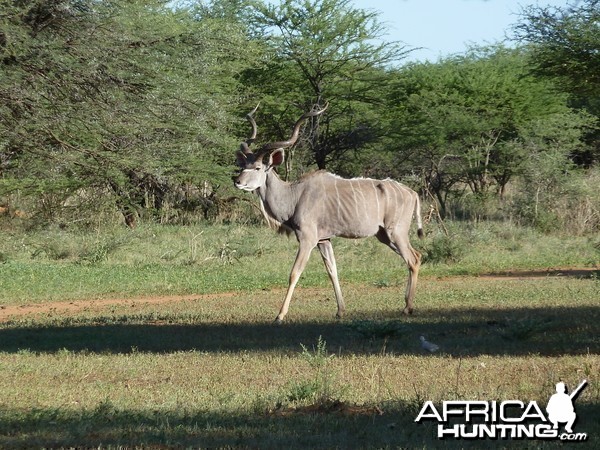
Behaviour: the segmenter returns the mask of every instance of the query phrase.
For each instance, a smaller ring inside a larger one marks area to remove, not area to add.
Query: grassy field
[[[438,441],[434,424],[413,422],[425,400],[535,400],[543,409],[557,382],[562,380],[572,389],[584,378],[590,382],[576,402],[578,418],[575,431],[589,434],[585,447],[598,448],[600,432],[600,291],[598,242],[592,238],[538,235],[532,231],[501,225],[480,224],[476,226],[450,225],[450,239],[432,229],[420,248],[429,260],[423,267],[413,317],[400,317],[406,272],[393,253],[373,240],[335,242],[348,316],[337,322],[333,292],[318,255],[314,255],[303,277],[284,326],[273,326],[297,244],[264,229],[238,226],[170,227],[146,226],[133,231],[114,229],[91,233],[60,231],[3,234],[0,250],[0,447],[195,447],[324,448],[553,447],[563,446],[557,441]],[[421,334],[441,347],[438,353],[424,354],[418,339]]]

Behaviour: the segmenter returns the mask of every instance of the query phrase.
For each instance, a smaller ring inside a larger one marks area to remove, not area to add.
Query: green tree
[[[577,226],[581,232],[592,231],[598,226],[598,203],[594,207],[592,197],[588,191],[588,184],[585,180],[585,171],[575,165],[570,156],[585,146],[583,139],[586,133],[593,124],[594,118],[590,115],[569,111],[564,113],[540,118],[524,124],[519,131],[519,142],[523,150],[523,157],[521,175],[521,188],[515,197],[515,211],[518,217],[524,219],[526,223],[533,225],[545,231],[553,231],[569,223],[576,223],[571,217],[579,213],[581,205],[589,203],[592,212]]]
[[[561,114],[568,115],[570,111],[566,104],[566,95],[558,93],[550,81],[537,79],[528,72],[527,57],[522,51],[500,47],[474,48],[466,54],[449,58],[434,64],[413,64],[399,71],[389,98],[389,107],[394,117],[390,134],[397,144],[399,160],[404,162],[404,171],[420,171],[428,188],[439,202],[442,214],[446,212],[446,202],[455,187],[467,186],[473,194],[483,199],[494,193],[502,194],[507,183],[520,172],[526,150],[519,139],[520,129],[528,123]]]
[[[385,27],[379,22],[377,13],[354,8],[349,0],[285,0],[278,4],[255,2],[255,21],[270,49],[269,58],[261,69],[248,75],[253,78],[255,85],[269,86],[262,91],[271,93],[266,103],[272,108],[278,121],[284,124],[285,134],[299,111],[288,111],[287,106],[295,102],[303,111],[330,101],[331,106],[326,115],[310,122],[305,141],[313,162],[321,169],[325,168],[333,157],[340,158],[343,152],[354,149],[374,137],[365,130],[365,105],[381,102],[373,90],[382,84],[385,77],[385,66],[398,61],[409,52],[396,42],[384,42],[380,40],[385,33]]]
[[[188,9],[174,10],[167,1],[38,0],[34,2],[2,2],[0,49],[0,197],[14,191],[37,200],[38,210],[48,221],[63,209],[67,200],[75,197],[91,199],[94,208],[103,198],[113,202],[123,214],[127,223],[133,225],[137,215],[143,208],[160,209],[167,196],[186,184],[199,185],[204,180],[227,180],[224,152],[235,144],[227,138],[233,112],[238,106],[236,75],[247,67],[252,58],[252,47],[236,24],[217,18],[196,16]]]
[[[530,51],[535,74],[556,79],[563,89],[571,94],[571,103],[574,107],[585,109],[600,118],[600,0],[584,0],[563,7],[553,7],[529,6],[523,10],[520,21],[514,27],[514,38],[518,41],[527,44]],[[575,155],[576,161],[588,165],[600,159],[600,135],[597,131],[588,135],[588,140],[595,145],[595,152],[586,151]]]

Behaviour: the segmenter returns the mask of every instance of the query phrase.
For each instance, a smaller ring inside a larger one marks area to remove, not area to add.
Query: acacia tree
[[[166,195],[185,183],[199,184],[206,179],[226,180],[227,169],[219,165],[225,147],[234,144],[226,139],[232,109],[237,109],[236,76],[252,57],[246,38],[234,25],[215,18],[196,17],[187,10],[174,10],[168,1],[137,1],[39,0],[34,2],[2,2],[6,7],[0,16],[0,68],[2,79],[0,86],[0,195],[17,191],[38,201],[39,208],[51,220],[53,211],[63,209],[67,199],[84,189],[93,209],[104,198],[108,198],[119,208],[129,225],[133,225],[137,214],[143,208],[160,208]],[[53,204],[52,210],[41,208]]]
[[[573,163],[570,155],[585,147],[583,137],[593,123],[594,118],[588,114],[580,114],[569,111],[525,123],[519,131],[519,143],[523,152],[521,179],[523,187],[516,196],[516,213],[525,221],[546,231],[552,230],[559,215],[554,213],[567,203],[586,203],[586,183],[581,182],[580,175],[584,172]],[[585,228],[592,230],[598,226],[598,203],[594,214],[592,196],[588,196],[591,208]],[[575,208],[565,216],[576,215],[579,211]]]
[[[336,150],[352,149],[358,146],[350,141],[373,139],[372,135],[364,131],[364,121],[356,118],[364,113],[363,105],[381,102],[372,92],[384,79],[384,66],[398,61],[409,52],[397,42],[377,42],[385,33],[385,27],[379,22],[377,13],[353,8],[350,0],[285,0],[278,4],[255,2],[255,23],[270,49],[270,58],[261,69],[249,75],[256,85],[268,86],[271,96],[268,103],[281,123],[293,123],[291,117],[297,116],[297,110],[288,112],[286,106],[294,102],[304,110],[330,102],[331,106],[325,116],[313,119],[309,124],[306,142],[314,162],[321,169],[325,168]]]
[[[526,54],[519,50],[513,50],[502,47],[473,48],[468,54],[445,59],[436,64],[415,64],[399,71],[389,98],[389,109],[396,119],[391,122],[390,133],[397,145],[399,159],[405,161],[405,170],[420,170],[429,189],[439,202],[441,213],[445,214],[448,197],[456,186],[466,186],[481,200],[494,193],[502,194],[507,183],[522,170],[526,149],[520,138],[520,130],[533,121],[548,121],[547,131],[552,129],[551,124],[558,124],[552,118],[561,113],[564,117],[574,114],[567,106],[566,95],[558,92],[549,81],[537,79],[528,73]]]
[[[533,72],[537,75],[557,80],[563,89],[571,94],[571,106],[584,109],[600,118],[600,0],[582,0],[563,7],[553,7],[529,6],[522,11],[521,19],[514,27],[514,39],[528,45],[533,65]],[[583,151],[574,155],[576,162],[589,165],[600,160],[600,135],[597,131],[588,135],[588,141],[594,145],[596,151]]]

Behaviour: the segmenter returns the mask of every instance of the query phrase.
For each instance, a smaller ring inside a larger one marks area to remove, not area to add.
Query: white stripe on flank
[[[394,180],[392,180],[392,182],[396,197],[396,217],[398,218],[402,217],[404,209],[404,193],[402,187],[399,183]],[[398,198],[396,192],[400,195],[400,201],[398,201]]]
[[[365,218],[368,218],[368,207],[366,198],[364,192],[364,182],[363,184],[359,184],[359,193],[361,194],[363,207],[365,216]]]
[[[359,216],[358,205],[356,197],[356,194],[353,181],[350,181],[351,191],[352,189],[353,198],[355,209],[356,217],[358,218]]]
[[[337,198],[337,213],[338,219],[341,219],[340,208],[340,198],[339,191],[337,185],[337,178],[334,178],[334,187],[336,192]]]
[[[398,203],[397,192],[394,185],[394,182],[390,180],[391,181],[391,185],[394,196],[393,213],[393,218],[394,224],[395,226],[395,222],[398,215],[398,209],[397,211],[398,206]]]
[[[322,176],[320,180],[321,182],[321,191],[322,195],[320,196],[322,211],[326,211],[327,209],[326,199],[327,197],[327,191],[325,186],[325,182],[323,177]]]
[[[377,217],[378,219],[381,217],[380,212],[380,205],[379,201],[377,188],[375,185],[375,180],[371,180],[371,183],[374,190],[374,193],[377,205]]]

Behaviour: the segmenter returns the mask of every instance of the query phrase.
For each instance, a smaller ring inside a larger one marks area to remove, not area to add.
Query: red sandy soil
[[[113,298],[105,299],[65,301],[19,305],[0,306],[0,323],[26,316],[44,314],[62,314],[73,315],[81,312],[99,310],[112,306],[129,306],[133,308],[148,305],[156,305],[176,302],[205,300],[219,298],[226,298],[238,295],[237,291],[213,294],[197,295],[192,294],[184,295],[162,296],[131,298]],[[588,278],[600,270],[596,268],[571,268],[557,269],[547,269],[518,271],[520,270],[492,273],[479,275],[478,278],[494,280],[500,279],[504,280],[555,277],[565,277]],[[466,277],[440,277],[444,279],[463,279]],[[310,292],[311,288],[297,289]],[[284,289],[274,289],[279,291]]]
[[[112,306],[125,306],[138,307],[148,305],[162,304],[192,300],[199,300],[220,297],[230,297],[236,293],[221,293],[219,294],[195,295],[183,295],[163,296],[132,298],[118,298],[87,300],[81,300],[63,301],[20,305],[0,306],[0,322],[4,322],[8,320],[30,315],[54,313],[69,314],[73,314],[86,311],[99,310]]]

